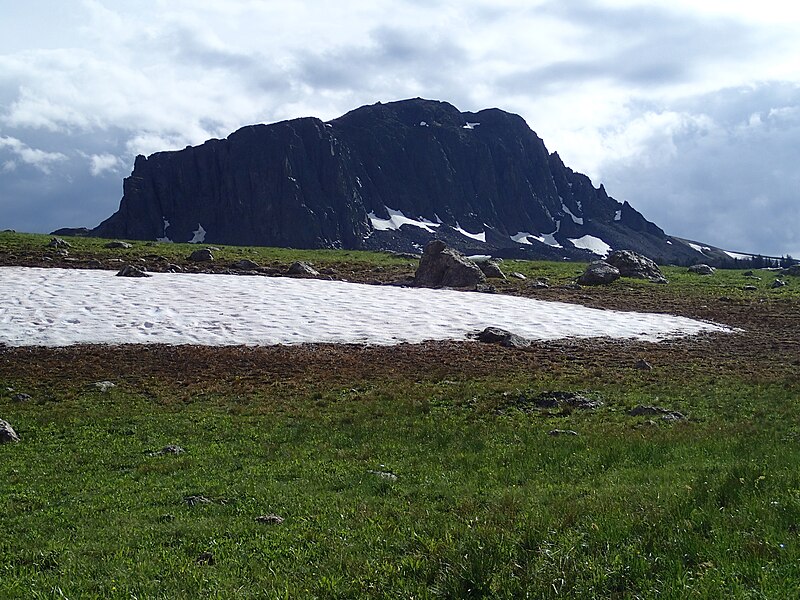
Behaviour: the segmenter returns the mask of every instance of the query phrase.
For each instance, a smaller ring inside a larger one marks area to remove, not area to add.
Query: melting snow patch
[[[511,237],[512,241],[521,244],[532,245],[528,238],[531,237],[536,237],[532,234],[527,232],[519,232]]]
[[[621,221],[622,215],[622,210],[618,210],[615,213],[613,221]]]
[[[170,222],[164,217],[162,217],[163,223],[163,237],[157,237],[155,241],[162,242],[173,242],[167,235],[166,230],[170,226]]]
[[[604,258],[613,249],[602,240],[596,237],[590,235],[586,235],[579,238],[570,240],[575,247],[588,250]]]
[[[745,260],[748,261],[753,259],[754,258],[750,255],[727,251],[723,252],[728,256],[733,259],[741,260]]]
[[[370,212],[368,215],[374,229],[379,231],[394,230],[399,230],[402,225],[409,225],[421,228],[431,233],[434,233],[434,228],[438,227],[440,223],[434,223],[423,218],[413,219],[405,216],[401,211],[392,209],[385,207],[389,217],[388,219],[382,219],[376,216],[374,212]]]
[[[198,229],[195,231],[193,231],[193,238],[188,242],[193,244],[197,243],[201,243],[205,241],[206,232],[200,223],[198,223]]]
[[[0,267],[0,297],[13,300],[0,304],[0,342],[11,346],[138,343],[142,344],[261,345],[312,343],[354,343],[387,345],[449,339],[460,340],[488,326],[502,327],[529,339],[548,340],[569,337],[609,337],[656,341],[708,331],[730,331],[722,326],[670,315],[610,311],[519,297],[347,283],[338,281],[251,277],[228,275],[152,273],[150,278],[134,280],[114,277],[114,271]]]
[[[424,121],[421,121],[419,124],[419,126],[424,127],[428,127],[428,123]]]
[[[583,218],[575,216],[566,205],[562,203],[562,210],[571,217],[574,223],[580,225],[584,225]]]
[[[703,253],[706,251],[710,251],[710,247],[701,246],[690,242],[686,243],[693,249],[698,252]]]
[[[475,127],[480,125],[480,123],[474,122],[467,122],[463,127],[464,129],[473,130]]]
[[[457,221],[455,228],[454,229],[463,235],[467,237],[483,243],[486,243],[485,235],[486,236],[485,232],[475,233],[471,233],[467,231],[460,227]]]

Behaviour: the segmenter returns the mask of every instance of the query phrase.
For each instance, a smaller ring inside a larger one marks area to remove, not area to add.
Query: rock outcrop
[[[474,288],[480,283],[484,282],[486,277],[479,267],[456,250],[449,247],[440,240],[433,240],[426,246],[415,275],[415,285],[421,287],[438,288],[442,287],[463,288]]]
[[[628,204],[609,197],[602,185],[596,188],[587,177],[566,167],[556,153],[551,153],[520,116],[494,109],[462,113],[449,103],[418,99],[364,106],[328,122],[309,117],[272,124],[246,126],[222,140],[214,138],[197,147],[136,157],[132,174],[125,180],[119,210],[90,232],[94,237],[310,248],[376,249],[415,253],[436,237],[465,253],[488,254],[512,258],[591,259],[598,240],[613,248],[626,248],[667,261],[698,260],[702,255],[683,242],[670,243],[671,239]]]
[[[622,277],[629,277],[642,279],[646,279],[655,283],[668,283],[666,279],[655,262],[645,256],[629,250],[623,250],[610,253],[604,261],[617,268]]]
[[[620,278],[620,271],[615,267],[603,261],[594,261],[588,265],[584,272],[577,280],[578,284],[583,285],[603,285],[611,283]]]

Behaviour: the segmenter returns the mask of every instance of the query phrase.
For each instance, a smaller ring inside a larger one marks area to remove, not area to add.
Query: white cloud
[[[116,171],[123,166],[123,161],[118,157],[111,154],[94,154],[89,157],[90,167],[91,174],[96,177],[107,171]]]
[[[34,148],[31,148],[21,141],[13,137],[4,136],[0,136],[0,149],[4,148],[9,150],[14,154],[24,163],[32,166],[44,173],[49,174],[52,165],[57,162],[66,160],[67,156],[59,152],[49,152]],[[14,170],[17,164],[11,161],[14,166],[9,169]]]

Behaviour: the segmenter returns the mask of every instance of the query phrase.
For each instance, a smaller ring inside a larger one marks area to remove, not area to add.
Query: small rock
[[[151,275],[147,273],[141,268],[131,265],[125,265],[115,276],[122,277],[141,278],[146,277],[150,277]]]
[[[742,290],[747,291],[755,291],[758,289],[757,286],[751,285],[747,285],[742,287]]]
[[[46,246],[53,248],[70,248],[71,244],[61,238],[57,237],[53,237]]]
[[[200,504],[211,504],[212,500],[208,498],[201,495],[192,495],[184,498],[184,500],[188,506],[194,506]]]
[[[505,275],[501,269],[498,261],[494,259],[487,260],[478,262],[474,261],[487,278],[507,279]]]
[[[108,249],[128,249],[132,247],[132,244],[122,241],[117,240],[113,241],[110,241],[103,246]]]
[[[204,248],[193,251],[187,259],[194,262],[207,262],[215,260],[210,248]]]
[[[573,430],[554,429],[550,431],[549,430],[548,435],[553,436],[578,436],[577,432]]]
[[[160,456],[168,454],[172,454],[176,455],[184,453],[185,449],[177,445],[171,444],[164,447],[158,451],[148,453],[152,456]]]
[[[520,280],[526,280],[527,278],[524,274],[517,272],[512,272],[510,276]]]
[[[244,270],[254,270],[259,268],[259,265],[253,261],[248,259],[242,259],[232,264],[233,268]]]
[[[686,416],[677,411],[672,411],[661,407],[646,405],[638,405],[630,410],[628,414],[631,416],[660,416],[665,420],[672,421],[685,420]]]
[[[9,423],[1,419],[0,420],[0,443],[20,442],[20,438]]]
[[[257,523],[266,524],[272,524],[276,525],[284,523],[284,518],[275,514],[269,514],[256,517],[255,520]]]
[[[211,566],[215,564],[215,558],[211,552],[202,552],[195,560],[196,563],[200,565],[207,565]]]
[[[483,283],[478,283],[475,287],[475,292],[495,294],[497,290],[494,285]]]
[[[609,284],[620,278],[620,271],[615,267],[603,261],[594,261],[588,265],[583,274],[578,278],[577,283],[580,285],[602,285]]]
[[[372,470],[368,470],[367,473],[375,475],[383,479],[394,481],[398,479],[397,475],[391,472],[385,471]]]
[[[653,366],[647,361],[643,359],[641,359],[635,363],[634,366],[635,369],[644,370],[652,370]]]
[[[31,395],[30,395],[26,393],[17,393],[11,397],[11,400],[15,402],[23,402],[27,401],[31,399]]]
[[[698,264],[691,266],[687,269],[688,272],[700,275],[713,275],[717,269],[706,264]]]
[[[488,327],[476,335],[478,340],[485,343],[494,343],[499,344],[504,347],[522,349],[530,346],[531,341],[518,335],[503,329],[495,327]]]
[[[299,275],[315,277],[321,274],[309,264],[303,261],[296,261],[287,269],[287,274],[292,275]]]
[[[772,290],[773,289],[778,289],[786,286],[788,284],[784,281],[779,279],[775,279],[771,285]]]
[[[169,272],[174,273],[179,272],[183,272],[183,268],[180,266],[175,264],[169,263],[166,266],[166,271]]]
[[[92,386],[101,392],[106,393],[117,386],[112,381],[100,381],[92,384]]]

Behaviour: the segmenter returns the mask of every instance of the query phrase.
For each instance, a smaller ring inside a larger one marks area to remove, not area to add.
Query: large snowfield
[[[385,345],[436,340],[462,340],[488,326],[500,327],[534,340],[549,340],[572,337],[584,338],[601,336],[656,341],[708,331],[726,331],[722,326],[669,315],[608,311],[567,304],[492,294],[357,284],[337,281],[229,275],[153,273],[151,278],[118,278],[113,271],[0,267],[0,344],[11,346],[62,346],[76,344],[139,344],[264,345],[311,343],[350,343]]]

